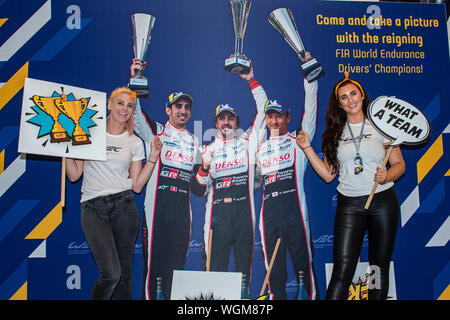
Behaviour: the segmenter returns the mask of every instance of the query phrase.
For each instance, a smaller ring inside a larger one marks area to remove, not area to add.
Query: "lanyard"
[[[359,138],[360,136],[359,142],[357,143],[355,138],[354,137],[352,130],[347,120],[346,124],[348,128],[353,142],[355,147],[356,152],[356,156],[359,157],[360,157],[360,146],[362,139],[363,132],[364,130],[365,119],[364,117],[362,124],[360,133]]]

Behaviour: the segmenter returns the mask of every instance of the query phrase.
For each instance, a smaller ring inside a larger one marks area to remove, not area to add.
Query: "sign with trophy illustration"
[[[106,93],[50,82],[26,78],[24,89],[19,138],[18,152],[51,156],[76,158],[81,159],[106,161]]]

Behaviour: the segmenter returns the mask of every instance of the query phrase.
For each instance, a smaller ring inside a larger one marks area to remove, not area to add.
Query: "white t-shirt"
[[[361,196],[370,194],[374,184],[374,178],[376,171],[376,166],[381,167],[385,156],[385,151],[384,142],[390,141],[386,139],[374,129],[367,119],[365,122],[362,140],[360,146],[360,153],[363,163],[363,171],[356,175],[354,172],[355,167],[354,160],[356,153],[356,149],[347,126],[345,125],[337,150],[337,156],[340,166],[338,179],[339,183],[337,190],[342,194],[346,196]],[[350,124],[353,134],[357,143],[359,142],[362,122],[358,124]],[[376,193],[389,189],[394,183],[389,182],[384,184],[378,184]]]
[[[112,135],[106,132],[106,161],[94,161],[86,160],[84,163],[84,168],[82,188],[82,195],[81,202],[97,197],[121,192],[132,188],[132,181],[129,177],[129,170],[131,161],[137,161],[145,159],[143,143],[138,137],[134,135],[130,136],[126,130],[123,134],[117,135]]]

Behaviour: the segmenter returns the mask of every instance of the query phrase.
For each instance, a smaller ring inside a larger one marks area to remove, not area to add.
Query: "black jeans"
[[[343,300],[348,299],[348,292],[357,264],[366,229],[368,231],[369,247],[369,265],[379,267],[379,288],[369,289],[368,298],[372,300],[386,299],[389,286],[389,270],[390,260],[393,252],[400,211],[400,207],[394,187],[375,194],[368,211],[364,209],[368,196],[354,197],[348,197],[338,193],[338,204],[336,212],[334,228],[333,264],[333,271],[326,295],[326,299]]]
[[[135,203],[133,194],[131,190],[127,190],[119,193],[99,197],[86,201],[81,204],[81,223],[83,232],[95,261],[99,272],[99,277],[93,287],[91,299],[131,299],[132,291],[132,268],[135,242],[138,234],[139,226],[139,215]]]

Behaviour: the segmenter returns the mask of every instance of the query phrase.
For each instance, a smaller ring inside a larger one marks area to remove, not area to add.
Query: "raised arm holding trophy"
[[[300,36],[292,14],[291,10],[287,8],[280,8],[271,12],[268,18],[269,22],[273,25],[276,30],[280,32],[288,43],[302,59],[300,60],[304,61],[304,55],[306,51]],[[307,81],[312,82],[323,76],[325,74],[323,68],[314,57],[312,60],[304,62],[301,66]]]
[[[131,18],[133,30],[133,46],[135,58],[137,58],[141,61],[145,61],[145,58],[147,54],[153,28],[156,19],[152,15],[141,13],[136,13],[131,15]],[[128,86],[130,90],[135,91],[138,97],[144,97],[148,96],[149,88],[148,79],[142,75],[143,70],[139,70],[135,75],[130,78],[130,81]]]
[[[235,51],[229,58],[225,59],[225,65],[224,69],[231,72],[237,72],[245,74],[249,73],[250,69],[250,61],[245,56],[242,52],[243,46],[243,40],[245,33],[247,24],[247,20],[249,13],[251,4],[250,1],[242,0],[230,0],[230,3],[232,11],[234,28],[235,36]]]

